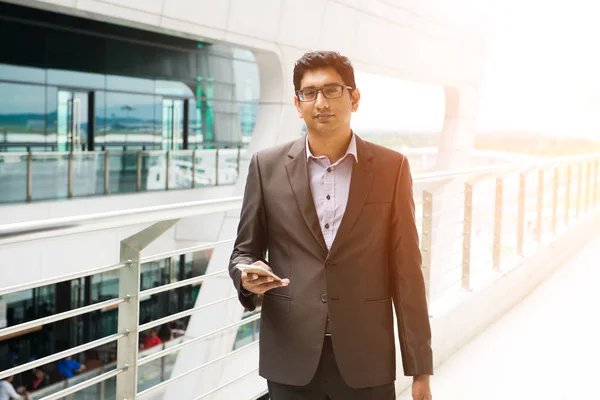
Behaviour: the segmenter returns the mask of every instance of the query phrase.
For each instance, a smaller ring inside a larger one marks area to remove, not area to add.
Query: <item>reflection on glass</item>
[[[133,152],[129,151],[125,152],[116,151],[114,152],[109,152],[109,193],[132,193],[137,191],[137,152]]]
[[[98,195],[104,194],[104,154],[96,153],[77,152],[73,154],[73,197],[80,197]]]
[[[164,99],[163,101],[162,118],[162,150],[178,150],[183,148],[183,142],[184,114],[183,110],[184,104],[184,100]]]
[[[107,149],[110,147],[118,147],[124,150],[141,149],[149,149],[160,148],[161,144],[161,138],[154,135],[154,121],[156,117],[154,114],[155,102],[154,96],[116,93],[108,92],[106,95],[106,133],[104,143]]]
[[[45,95],[45,90],[44,86],[8,83],[0,83],[0,152],[13,151],[22,151],[35,150],[45,145],[45,103],[44,99]]]

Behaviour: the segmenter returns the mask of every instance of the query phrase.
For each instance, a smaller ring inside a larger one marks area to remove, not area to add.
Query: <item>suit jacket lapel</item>
[[[369,194],[373,179],[372,164],[373,153],[368,144],[357,136],[356,137],[357,153],[359,162],[353,165],[348,199],[345,212],[331,248],[329,256],[333,256],[336,251],[340,248],[341,244],[356,222],[362,210],[362,208]]]
[[[324,251],[328,252],[321,230],[313,199],[308,176],[306,148],[305,147],[306,139],[304,136],[293,143],[288,155],[292,160],[286,164],[287,175],[299,210],[305,222],[315,239]]]

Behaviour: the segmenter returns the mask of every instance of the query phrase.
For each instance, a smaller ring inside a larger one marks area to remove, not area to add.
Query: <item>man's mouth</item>
[[[332,114],[317,114],[316,118],[320,121],[325,121],[329,119],[334,115]]]

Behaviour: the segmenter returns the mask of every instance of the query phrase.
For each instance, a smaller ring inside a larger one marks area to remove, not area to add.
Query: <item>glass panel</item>
[[[137,152],[127,152],[111,151],[109,154],[109,189],[110,193],[129,193],[137,191]]]
[[[219,185],[235,184],[238,174],[238,149],[218,149],[219,159]]]
[[[57,150],[62,152],[70,150],[70,140],[72,121],[71,92],[63,91],[58,91],[58,98],[57,121]]]
[[[173,100],[173,132],[172,139],[173,137],[172,150],[179,150],[183,149],[184,145],[183,141],[184,131],[184,100]]]
[[[143,190],[151,191],[154,190],[165,190],[166,186],[166,153],[144,153],[142,156],[143,164],[144,168],[142,172],[142,186]]]
[[[195,95],[189,85],[182,82],[161,80],[157,80],[156,82],[155,94],[165,96],[169,96],[190,97]]]
[[[202,114],[201,101],[195,100],[190,100],[188,106],[189,117],[188,124],[188,148],[193,149],[197,148],[197,146],[203,142],[202,127]]]
[[[195,175],[196,187],[203,186],[208,186],[216,184],[216,149],[202,149],[200,150],[196,150],[196,173]]]
[[[154,96],[113,93],[109,92],[106,96],[106,133],[104,143],[107,149],[117,147],[123,150],[153,149],[160,145],[161,138],[154,135],[154,116],[155,100]]]
[[[95,121],[94,140],[95,150],[99,150],[103,151],[105,150],[104,143],[105,145],[106,127],[106,92],[95,91],[94,94],[94,104],[95,108],[94,113]]]
[[[32,166],[32,196],[33,200],[65,199],[68,195],[68,158],[70,156],[66,153],[52,153],[42,154],[38,153],[33,155]]]
[[[177,151],[171,152],[171,159],[169,183],[169,189],[186,189],[192,188],[192,151]]]
[[[21,84],[5,83],[0,83],[0,152],[11,151],[25,151],[36,148],[45,144],[45,122],[44,118],[45,110],[45,88],[42,86]]]
[[[0,203],[25,202],[27,198],[27,155],[14,153],[14,155],[8,154],[0,155],[0,189]]]
[[[83,153],[74,153],[73,164],[73,196],[78,197],[104,194],[104,154],[96,153]]]
[[[85,92],[75,92],[73,95],[73,115],[76,116],[74,137],[77,141],[74,146],[77,151],[82,150],[88,150],[88,127],[89,107],[88,103],[89,97],[89,93]]]
[[[163,100],[162,117],[162,150],[170,150],[172,147],[174,116],[174,109],[173,100],[166,99]]]

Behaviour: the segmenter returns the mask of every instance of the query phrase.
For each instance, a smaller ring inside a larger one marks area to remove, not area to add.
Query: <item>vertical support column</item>
[[[32,153],[28,151],[27,158],[27,189],[26,187],[27,193],[27,202],[32,202]]]
[[[570,208],[571,186],[571,180],[572,172],[571,165],[568,165],[567,168],[566,186],[565,191],[566,189],[565,198],[565,219],[564,221],[566,226],[568,226],[570,218]]]
[[[240,174],[240,170],[241,152],[241,145],[238,145],[237,152],[237,172],[238,178]]]
[[[117,376],[116,391],[116,400],[134,400],[137,393],[137,384],[138,380],[137,371],[138,350],[139,346],[138,339],[139,313],[140,269],[140,249],[132,246],[125,240],[121,242],[120,255],[120,261],[130,263],[125,267],[120,269],[119,282],[119,296],[127,298],[127,301],[119,305],[118,312],[118,332],[128,334],[117,341],[117,368],[128,368],[125,372]]]
[[[526,175],[523,173],[521,173],[519,183],[518,207],[517,238],[517,253],[519,256],[523,256],[524,240],[525,213],[526,193]]]
[[[216,151],[215,164],[215,186],[218,186],[219,184],[219,149],[217,148],[214,150]]]
[[[582,183],[583,167],[581,163],[577,165],[578,173],[577,194],[576,214],[576,218],[578,219],[580,215],[580,211],[582,203],[581,201],[582,199]]]
[[[464,211],[463,226],[463,253],[462,276],[462,288],[469,291],[471,288],[470,282],[471,272],[471,242],[472,244],[471,236],[473,212],[472,201],[472,195],[473,187],[468,181],[465,185]]]
[[[538,180],[537,203],[537,211],[536,234],[536,240],[541,243],[542,239],[543,220],[544,198],[544,170],[540,169],[538,172]]]
[[[193,150],[192,155],[192,188],[195,188],[196,186],[196,150]]]
[[[427,299],[429,302],[430,296],[431,264],[432,260],[431,252],[432,244],[433,213],[433,197],[431,193],[427,191],[423,191],[422,228],[421,250],[422,254],[422,272],[424,277]]]
[[[494,227],[493,259],[493,268],[496,272],[500,270],[501,253],[501,240],[502,218],[503,196],[503,182],[502,178],[496,178],[495,212]]]
[[[554,176],[553,193],[552,226],[552,233],[556,235],[557,227],[557,215],[558,205],[559,183],[559,169],[557,166],[554,170]]]
[[[142,180],[142,155],[141,151],[138,151],[136,157],[136,190],[137,192],[141,192]]]
[[[73,196],[73,152],[72,150],[69,154],[68,159],[68,197],[70,200]]]
[[[105,150],[104,155],[104,194],[107,195],[109,194],[109,181],[110,177],[109,170],[109,152]]]
[[[171,152],[169,151],[167,151],[166,156],[166,166],[165,189],[168,190],[169,190],[169,180],[170,170]]]

